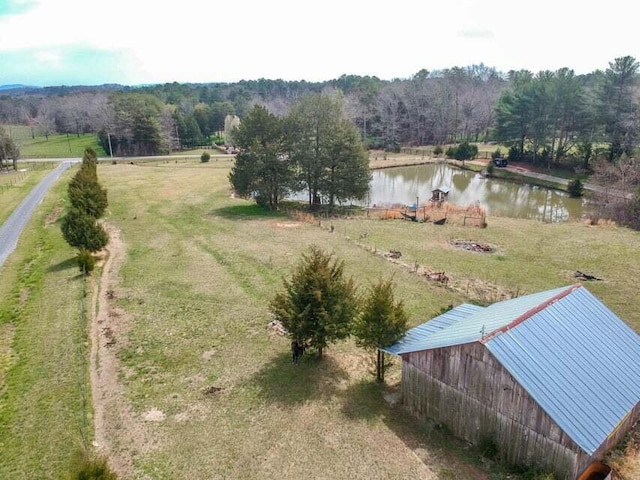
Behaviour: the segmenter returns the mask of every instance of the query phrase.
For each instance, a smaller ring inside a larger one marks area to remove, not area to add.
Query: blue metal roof
[[[389,347],[383,349],[385,352],[397,355],[414,351],[425,350],[424,343],[434,334],[446,328],[451,326],[475,313],[485,308],[470,304],[462,304],[440,315],[429,321],[409,330],[399,342]]]
[[[588,454],[592,455],[640,400],[640,337],[585,288],[578,288],[534,314],[518,325],[488,340],[485,345],[551,418]]]
[[[398,354],[464,344],[480,340],[485,336],[509,324],[515,319],[566,290],[571,287],[560,288],[512,299],[497,303],[485,308],[467,304],[463,304],[444,314],[409,331],[405,337],[396,344],[383,349],[389,353]],[[442,317],[448,318],[448,315],[456,315],[457,320],[439,328]],[[437,321],[438,328],[433,329],[430,324]],[[458,313],[458,309],[465,308]]]
[[[400,354],[481,341],[552,419],[590,456],[640,400],[640,337],[586,289],[579,285],[554,289],[497,303],[485,308],[464,304],[409,331],[401,341],[385,350],[390,353]]]

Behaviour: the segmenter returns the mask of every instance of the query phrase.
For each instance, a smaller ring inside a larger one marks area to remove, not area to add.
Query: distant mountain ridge
[[[6,85],[0,85],[0,91],[10,90],[23,89],[37,88],[39,87],[34,87],[22,84],[8,84]]]
[[[40,87],[42,86],[32,86],[21,84],[9,84],[5,85],[0,85],[0,95],[4,95],[15,96],[27,94],[51,95],[68,94],[87,92],[127,90],[134,87],[131,87],[118,84],[108,84],[87,86],[83,85],[68,86],[66,85]]]

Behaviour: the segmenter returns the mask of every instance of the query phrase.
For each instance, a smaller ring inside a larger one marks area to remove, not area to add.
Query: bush
[[[456,152],[456,148],[452,147],[450,147],[445,151],[447,152],[445,154],[447,158],[455,158]]]
[[[455,149],[454,158],[457,160],[467,160],[472,159],[476,157],[478,153],[478,148],[476,145],[472,145],[465,141],[459,145]]]
[[[502,156],[500,148],[497,148],[491,155],[491,159],[494,160],[498,158],[502,158]]]
[[[480,439],[477,446],[481,456],[490,460],[494,460],[498,457],[499,453],[499,448],[495,439],[493,436],[485,436]]]
[[[508,155],[508,160],[511,161],[515,161],[520,160],[520,151],[518,147],[519,146],[514,145],[510,147]]]
[[[105,459],[103,458],[94,458],[85,453],[79,453],[73,461],[70,471],[69,480],[117,480],[117,476],[109,467]]]
[[[209,162],[210,158],[210,154],[207,152],[203,152],[201,155],[200,159],[202,163],[206,163]]]
[[[493,162],[488,162],[486,170],[487,176],[492,176],[494,172],[495,167]]]
[[[76,260],[79,268],[81,272],[85,273],[89,273],[93,271],[95,267],[95,259],[92,255],[90,251],[85,249],[80,249],[76,256]]]
[[[441,155],[443,152],[443,148],[439,145],[434,148],[433,153],[435,155]]]
[[[569,181],[567,190],[571,198],[577,198],[582,196],[584,192],[584,188],[582,183],[579,178],[574,178],[576,179]]]

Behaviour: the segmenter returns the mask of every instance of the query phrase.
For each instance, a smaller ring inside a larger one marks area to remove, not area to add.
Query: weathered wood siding
[[[507,463],[537,466],[555,472],[559,479],[574,479],[577,473],[579,448],[539,406],[481,343],[474,343],[403,355],[402,388],[403,403],[419,418],[431,418],[448,426],[454,434],[473,443],[485,438],[493,437],[498,446],[502,459]]]
[[[584,451],[579,452],[576,468],[576,476],[580,474],[593,462],[603,460],[606,454],[617,445],[632,428],[639,419],[640,421],[640,404],[639,402],[620,423],[616,429],[609,435],[605,441],[592,456],[587,455]]]

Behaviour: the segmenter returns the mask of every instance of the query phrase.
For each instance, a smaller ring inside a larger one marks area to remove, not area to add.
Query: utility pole
[[[108,140],[109,146],[110,156],[113,161],[112,145],[111,142],[110,134],[111,133],[107,132],[108,136]]]

